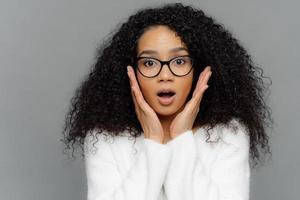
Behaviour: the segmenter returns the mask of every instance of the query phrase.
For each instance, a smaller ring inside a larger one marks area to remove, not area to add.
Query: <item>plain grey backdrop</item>
[[[102,40],[107,37],[117,24],[126,21],[127,17],[140,8],[147,6],[156,6],[169,1],[145,1],[133,0],[121,1],[111,0],[107,1],[93,0],[50,0],[46,1],[38,0],[0,0],[0,152],[0,200],[31,200],[35,199],[52,200],[79,200],[86,199],[86,180],[83,162],[78,153],[76,161],[70,162],[62,152],[64,146],[61,142],[63,121],[72,96],[74,91],[94,61],[96,49]],[[273,155],[271,160],[251,174],[251,200],[267,200],[298,199],[299,183],[299,127],[297,123],[300,118],[299,99],[299,55],[298,50],[300,46],[299,2],[290,0],[282,1],[271,0],[267,1],[259,0],[246,1],[222,0],[180,1],[202,9],[232,32],[235,37],[239,39],[252,56],[255,63],[263,68],[265,76],[272,77],[271,94],[268,101],[275,120],[275,131],[271,134],[271,147]]]

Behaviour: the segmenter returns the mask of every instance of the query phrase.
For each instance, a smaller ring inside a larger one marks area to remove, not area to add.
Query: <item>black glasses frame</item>
[[[182,56],[178,56],[171,59],[167,61],[162,61],[158,59],[151,57],[138,57],[135,59],[135,63],[136,67],[141,74],[145,77],[152,78],[152,77],[156,77],[161,71],[164,65],[164,64],[168,64],[167,65],[172,74],[176,76],[180,77],[188,75],[193,68],[193,59],[188,55],[184,55]],[[160,69],[156,75],[152,76],[146,76],[139,70],[138,65],[138,60],[142,59],[143,58],[147,58],[156,60],[161,63],[160,68]],[[170,63],[171,62],[175,59],[181,57],[189,57],[191,60],[192,65],[190,70],[184,75],[178,75],[176,74],[171,70]]]

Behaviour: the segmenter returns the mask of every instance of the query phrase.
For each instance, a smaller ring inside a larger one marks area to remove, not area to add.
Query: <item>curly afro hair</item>
[[[176,33],[187,46],[195,64],[194,78],[191,92],[187,98],[190,99],[200,73],[207,65],[211,66],[212,74],[208,83],[209,87],[202,98],[199,112],[193,125],[202,126],[207,126],[211,129],[218,124],[226,125],[234,118],[246,127],[250,137],[250,154],[255,166],[262,158],[260,151],[271,154],[266,126],[272,127],[273,121],[271,114],[271,110],[265,103],[264,96],[267,88],[263,80],[262,69],[254,65],[251,57],[241,45],[224,26],[208,16],[200,9],[178,3],[169,3],[156,8],[146,8],[138,11],[128,18],[126,22],[117,27],[117,31],[97,49],[96,61],[91,70],[80,86],[76,90],[71,100],[71,104],[65,119],[65,125],[63,131],[64,139],[60,139],[67,145],[66,149],[70,149],[71,144],[74,153],[74,145],[78,145],[84,150],[84,138],[90,130],[97,130],[97,134],[102,134],[112,136],[120,135],[123,131],[128,130],[131,137],[135,138],[141,135],[142,129],[135,113],[134,104],[131,95],[129,79],[127,75],[127,65],[135,66],[136,50],[138,38],[151,26],[165,25]]]

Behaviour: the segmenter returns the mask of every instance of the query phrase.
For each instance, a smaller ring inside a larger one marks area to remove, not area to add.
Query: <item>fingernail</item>
[[[129,72],[129,66],[127,66],[127,72]]]

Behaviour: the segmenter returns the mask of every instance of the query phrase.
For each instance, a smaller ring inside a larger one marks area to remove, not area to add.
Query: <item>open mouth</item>
[[[158,101],[163,105],[167,105],[171,104],[174,100],[175,96],[176,93],[172,91],[161,91],[163,92],[159,92],[157,93],[158,99]]]
[[[159,92],[158,95],[160,97],[171,97],[176,94],[174,93],[176,92],[169,91],[171,92]]]

